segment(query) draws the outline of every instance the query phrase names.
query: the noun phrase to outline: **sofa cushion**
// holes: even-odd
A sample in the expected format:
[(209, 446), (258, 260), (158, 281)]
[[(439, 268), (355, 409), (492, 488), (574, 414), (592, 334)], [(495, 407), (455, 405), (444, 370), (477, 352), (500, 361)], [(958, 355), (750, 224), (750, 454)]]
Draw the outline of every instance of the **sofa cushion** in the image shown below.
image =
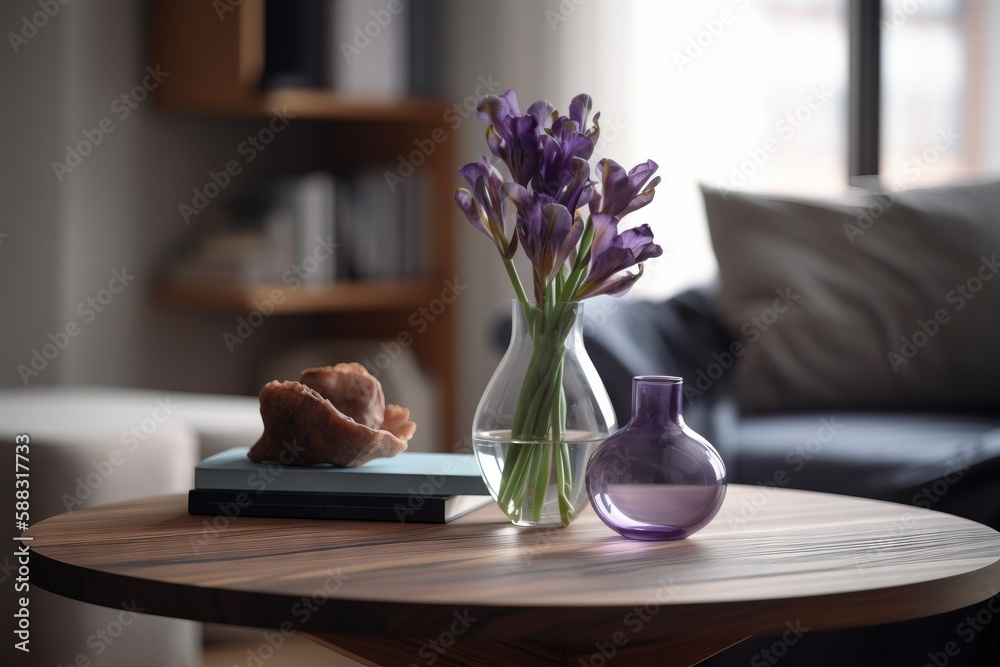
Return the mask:
[(893, 193), (871, 194), (835, 202), (744, 194), (703, 187), (707, 215), (721, 274), (720, 311), (730, 330), (741, 337), (745, 350), (734, 374), (740, 406), (747, 411), (871, 408), (995, 409), (1000, 406), (1000, 391), (992, 380), (1000, 375), (1000, 356), (995, 347), (1000, 331), (1000, 262), (1000, 180), (984, 183)]
[(764, 415), (742, 418), (726, 436), (727, 468), (732, 482), (814, 490), (891, 501), (955, 514), (1000, 528), (1000, 497), (995, 491), (997, 477), (1000, 472), (1000, 417), (890, 413), (832, 413), (826, 412), (776, 416)]
[[(165, 395), (125, 390), (35, 387), (28, 389), (0, 389), (0, 441), (7, 460), (13, 463), (15, 435), (28, 434), (30, 438), (28, 457), (30, 520), (33, 524), (62, 512), (145, 496), (188, 491), (192, 484), (194, 466), (199, 461), (198, 438), (193, 428), (175, 416), (174, 402), (167, 403)], [(140, 665), (154, 667), (199, 664), (200, 626), (195, 622), (140, 614), (130, 620), (127, 629), (106, 646), (107, 654), (95, 653), (95, 630), (120, 624), (122, 610), (95, 606), (52, 594), (33, 585), (30, 590), (30, 615), (33, 641), (29, 655), (16, 650), (10, 640), (0, 647), (0, 664), (29, 667), (71, 664)], [(13, 500), (16, 480), (12, 469), (0, 479), (0, 496)], [(0, 613), (10, 619), (15, 610), (15, 595), (0, 596)], [(11, 521), (3, 536), (9, 545), (17, 532)], [(0, 569), (9, 566), (13, 556), (7, 561), (0, 560)]]
[(710, 412), (725, 383), (723, 374), (714, 372), (720, 365), (715, 356), (729, 349), (731, 341), (716, 312), (713, 301), (713, 288), (700, 288), (686, 291), (664, 302), (632, 301), (603, 296), (588, 303), (585, 309), (584, 336), (587, 351), (610, 396), (620, 427), (629, 420), (631, 411), (632, 377), (639, 375), (670, 375), (683, 377), (685, 381), (684, 403), (685, 419), (695, 430), (710, 438)]

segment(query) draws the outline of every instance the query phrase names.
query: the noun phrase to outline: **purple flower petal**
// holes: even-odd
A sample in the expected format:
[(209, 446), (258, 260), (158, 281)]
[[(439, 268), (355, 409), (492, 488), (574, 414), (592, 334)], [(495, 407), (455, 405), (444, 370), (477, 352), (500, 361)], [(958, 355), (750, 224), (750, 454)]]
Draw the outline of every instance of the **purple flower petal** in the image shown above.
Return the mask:
[(596, 257), (601, 255), (607, 251), (611, 246), (618, 233), (618, 219), (608, 214), (598, 213), (594, 213), (591, 217), (592, 224), (594, 225), (594, 239), (591, 248), (591, 256)]
[(492, 239), (492, 235), (486, 227), (479, 209), (470, 192), (464, 189), (459, 189), (455, 195), (455, 201), (473, 226)]
[(489, 123), (498, 129), (506, 125), (506, 119), (512, 115), (512, 111), (508, 102), (504, 97), (493, 95), (487, 95), (482, 98), (477, 107), (477, 118), (482, 121)]
[(597, 168), (602, 187), (600, 196), (593, 199), (597, 211), (621, 217), (638, 209), (652, 201), (655, 186), (660, 182), (658, 177), (645, 186), (646, 182), (659, 167), (651, 160), (639, 164), (627, 173), (622, 166), (610, 159), (602, 159)]
[(580, 131), (584, 131), (590, 111), (592, 107), (592, 99), (590, 95), (586, 94), (580, 94), (573, 98), (570, 104), (569, 111), (569, 118), (576, 123)]
[(649, 258), (661, 256), (662, 252), (662, 248), (653, 242), (653, 233), (649, 226), (644, 224), (638, 227), (624, 230), (619, 236), (620, 245), (632, 252), (635, 258), (635, 262), (642, 262)]
[(555, 276), (576, 246), (582, 234), (583, 226), (574, 222), (574, 216), (563, 206), (556, 203), (551, 203), (543, 206), (542, 211), (547, 227), (547, 237), (544, 241), (544, 260), (539, 272), (542, 276), (546, 284)]
[(628, 292), (643, 274), (643, 268), (640, 263), (637, 273), (626, 273), (615, 276), (607, 280), (590, 293), (582, 296), (579, 298), (588, 298), (601, 295), (620, 296)]
[(512, 89), (508, 89), (505, 93), (502, 94), (502, 98), (507, 102), (509, 110), (513, 116), (520, 116), (521, 114), (518, 102), (516, 95)]
[[(653, 234), (648, 225), (626, 230), (614, 236), (609, 244), (606, 238), (612, 228), (617, 226), (617, 219), (607, 214), (594, 214), (591, 219), (595, 221), (595, 238), (588, 274), (578, 293), (579, 298), (586, 298), (600, 294), (623, 294), (638, 278), (637, 274), (629, 283), (620, 273), (648, 259), (662, 255), (662, 248), (653, 242)], [(598, 232), (602, 235), (598, 239)]]
[(543, 129), (551, 126), (552, 120), (551, 116), (554, 109), (552, 104), (544, 100), (538, 100), (529, 107), (526, 115), (532, 118), (536, 121), (538, 127)]

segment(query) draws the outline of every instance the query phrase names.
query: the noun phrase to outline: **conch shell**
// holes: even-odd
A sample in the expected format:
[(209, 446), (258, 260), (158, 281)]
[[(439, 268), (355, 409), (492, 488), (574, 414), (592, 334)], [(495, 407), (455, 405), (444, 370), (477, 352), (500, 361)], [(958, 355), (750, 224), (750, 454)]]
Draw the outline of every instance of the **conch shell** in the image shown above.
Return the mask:
[[(356, 467), (374, 458), (393, 456), (405, 450), (417, 427), (409, 418), (409, 410), (397, 405), (386, 405), (380, 383), (360, 364), (350, 363), (304, 370), (301, 375), (301, 382), (270, 382), (263, 387), (259, 395), (261, 415), (264, 423), (264, 433), (247, 455), (255, 461), (280, 461), (297, 465), (331, 464), (342, 467)], [(292, 461), (286, 460), (289, 452), (295, 456)]]

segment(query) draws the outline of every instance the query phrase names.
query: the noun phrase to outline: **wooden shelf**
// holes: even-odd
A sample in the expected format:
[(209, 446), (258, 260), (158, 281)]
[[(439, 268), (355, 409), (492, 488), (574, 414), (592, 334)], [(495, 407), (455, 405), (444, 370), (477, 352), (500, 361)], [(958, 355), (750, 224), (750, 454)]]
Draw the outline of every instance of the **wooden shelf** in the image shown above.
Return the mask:
[(380, 282), (339, 283), (326, 285), (302, 285), (296, 288), (285, 284), (265, 284), (253, 286), (227, 285), (163, 284), (154, 289), (154, 298), (158, 304), (179, 309), (235, 313), (243, 313), (269, 309), (268, 303), (274, 306), (274, 315), (318, 314), (344, 312), (397, 311), (414, 310), (425, 305), (436, 296), (433, 286), (423, 283), (388, 281)]
[[(350, 96), (330, 90), (290, 89), (260, 91), (265, 57), (265, 0), (213, 3), (206, 0), (153, 0), (151, 7), (150, 62), (170, 75), (152, 92), (157, 107), (167, 112), (218, 118), (266, 120), (277, 113), (286, 113), (296, 121), (306, 121), (299, 138), (316, 140), (316, 155), (295, 155), (284, 168), (309, 164), (307, 169), (346, 172), (397, 165), (398, 156), (422, 150), (428, 209), (424, 224), (431, 240), (426, 280), (345, 282), (293, 288), (284, 284), (245, 285), (166, 283), (153, 287), (152, 301), (172, 310), (245, 315), (255, 311), (282, 316), (310, 316), (309, 330), (331, 338), (364, 337), (377, 340), (409, 333), (420, 363), (435, 386), (441, 432), (438, 447), (447, 451), (458, 439), (455, 410), (457, 394), (456, 309), (446, 308), (414, 323), (411, 314), (433, 306), (446, 282), (456, 276), (453, 188), (458, 176), (451, 151), (453, 142), (446, 144), (449, 106), (445, 101), (410, 97), (385, 98)], [(430, 141), (432, 150), (420, 148)]]
[(159, 98), (158, 105), (163, 110), (178, 113), (221, 116), (226, 117), (265, 118), (275, 115), (275, 110), (288, 114), (298, 120), (307, 119), (370, 122), (429, 124), (441, 124), (448, 107), (435, 100), (408, 97), (379, 99), (350, 96), (328, 90), (289, 89), (272, 91), (239, 99), (212, 101), (173, 100)]

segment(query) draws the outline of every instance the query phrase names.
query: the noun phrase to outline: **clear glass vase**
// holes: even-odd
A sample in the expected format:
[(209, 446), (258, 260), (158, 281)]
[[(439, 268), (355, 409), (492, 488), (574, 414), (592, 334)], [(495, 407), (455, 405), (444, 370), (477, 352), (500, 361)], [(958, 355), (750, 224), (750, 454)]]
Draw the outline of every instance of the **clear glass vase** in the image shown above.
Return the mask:
[(482, 396), (473, 421), (472, 437), (475, 454), (490, 493), (514, 524), (522, 526), (567, 526), (587, 502), (584, 477), (587, 463), (595, 448), (616, 429), (613, 408), (607, 393), (584, 347), (582, 333), (583, 303), (524, 304), (513, 301), (511, 344)]
[(681, 414), (683, 382), (681, 378), (665, 376), (641, 376), (633, 378), (632, 416), (628, 424), (601, 445), (590, 461), (586, 472), (588, 494), (598, 516), (611, 528), (625, 537), (642, 540), (669, 540), (685, 538), (707, 525), (717, 513), (726, 495), (727, 479), (723, 461), (712, 445), (685, 425)]

